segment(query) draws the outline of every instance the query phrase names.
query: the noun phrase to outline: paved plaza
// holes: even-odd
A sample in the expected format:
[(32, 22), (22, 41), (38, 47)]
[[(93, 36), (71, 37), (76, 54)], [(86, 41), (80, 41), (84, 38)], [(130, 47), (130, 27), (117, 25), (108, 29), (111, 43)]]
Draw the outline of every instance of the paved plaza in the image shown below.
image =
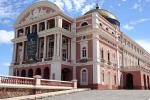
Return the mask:
[(87, 91), (75, 93), (64, 95), (50, 97), (42, 99), (43, 100), (150, 100), (150, 90), (89, 90), (91, 91)]

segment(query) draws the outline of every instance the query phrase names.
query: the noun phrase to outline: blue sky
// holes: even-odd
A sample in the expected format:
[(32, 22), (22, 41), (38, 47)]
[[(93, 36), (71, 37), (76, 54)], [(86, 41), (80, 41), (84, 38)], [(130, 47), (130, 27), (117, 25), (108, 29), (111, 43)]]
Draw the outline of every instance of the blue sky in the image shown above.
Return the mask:
[[(129, 36), (144, 47), (149, 53), (150, 51), (150, 44), (149, 46), (150, 38), (150, 33), (149, 29), (150, 25), (150, 12), (149, 14), (150, 8), (150, 0), (49, 0), (57, 5), (68, 15), (74, 18), (75, 18), (82, 15), (83, 14), (87, 11), (95, 7), (96, 3), (99, 3), (100, 7), (106, 9), (110, 11), (115, 15), (116, 15), (121, 24), (121, 31), (128, 35)], [(35, 2), (41, 1), (39, 0), (0, 0), (0, 75), (7, 75), (8, 73), (8, 66), (10, 65), (12, 57), (12, 47), (11, 38), (12, 40), (14, 34), (13, 25), (14, 24), (17, 17), (22, 11)]]

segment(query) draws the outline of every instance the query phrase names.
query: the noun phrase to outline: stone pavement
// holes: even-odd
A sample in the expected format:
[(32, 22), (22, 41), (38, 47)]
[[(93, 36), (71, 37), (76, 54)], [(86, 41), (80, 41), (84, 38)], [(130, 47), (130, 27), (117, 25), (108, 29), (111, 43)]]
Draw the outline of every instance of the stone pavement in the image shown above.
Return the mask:
[(69, 94), (62, 95), (49, 97), (40, 99), (37, 100), (150, 100), (150, 90), (89, 90), (91, 91), (86, 91), (80, 92)]

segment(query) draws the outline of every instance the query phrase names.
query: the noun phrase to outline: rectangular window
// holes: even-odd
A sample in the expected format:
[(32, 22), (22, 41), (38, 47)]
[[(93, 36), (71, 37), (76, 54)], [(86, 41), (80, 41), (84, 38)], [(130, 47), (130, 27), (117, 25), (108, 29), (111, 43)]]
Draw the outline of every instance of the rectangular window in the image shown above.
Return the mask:
[(30, 34), (30, 26), (28, 27), (26, 27), (25, 30), (25, 35)]
[(55, 26), (55, 19), (51, 19), (47, 21), (47, 29), (54, 28)]
[(37, 25), (35, 24), (36, 25), (32, 25), (32, 33), (36, 33), (37, 31)]
[(23, 36), (24, 29), (23, 31), (23, 29), (19, 29), (17, 35), (17, 37)]
[(39, 25), (39, 32), (45, 30), (45, 22), (41, 22)]

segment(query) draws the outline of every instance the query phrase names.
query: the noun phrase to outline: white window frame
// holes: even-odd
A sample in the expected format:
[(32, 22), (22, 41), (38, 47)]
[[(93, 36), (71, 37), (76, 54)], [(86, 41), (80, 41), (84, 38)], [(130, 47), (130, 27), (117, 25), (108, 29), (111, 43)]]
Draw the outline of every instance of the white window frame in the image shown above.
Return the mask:
[[(82, 41), (80, 44), (80, 59), (87, 59), (88, 57), (88, 41)], [(86, 57), (81, 56), (83, 55), (82, 52), (83, 54), (82, 50), (85, 46), (86, 50)]]
[[(80, 72), (80, 85), (88, 85), (88, 72), (87, 68), (82, 68)], [(83, 79), (82, 72), (84, 69), (86, 72), (86, 82), (81, 81), (83, 80), (82, 77)]]

